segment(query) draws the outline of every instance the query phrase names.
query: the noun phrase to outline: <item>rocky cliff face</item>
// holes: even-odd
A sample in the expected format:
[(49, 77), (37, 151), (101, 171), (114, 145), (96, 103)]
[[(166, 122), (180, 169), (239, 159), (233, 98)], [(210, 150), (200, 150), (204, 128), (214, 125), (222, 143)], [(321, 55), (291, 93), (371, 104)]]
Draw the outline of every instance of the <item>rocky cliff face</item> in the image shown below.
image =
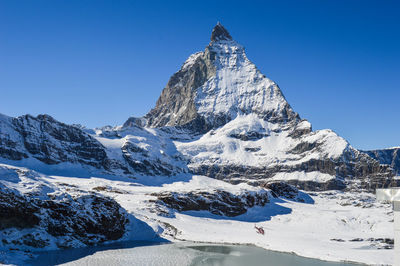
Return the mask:
[(377, 187), (384, 187), (397, 184), (397, 181), (393, 178), (393, 170), (387, 165), (382, 165), (376, 160), (352, 147), (342, 138), (330, 130), (311, 131), (310, 124), (304, 120), (293, 127), (289, 124), (284, 127), (279, 123), (271, 123), (263, 120), (253, 115), (240, 117), (215, 130), (210, 131), (197, 140), (190, 142), (176, 142), (178, 150), (190, 160), (189, 167), (193, 173), (207, 176), (235, 183), (245, 182), (254, 185), (260, 185), (267, 181), (280, 180), (293, 184), (302, 189), (314, 191), (336, 189), (366, 189), (370, 191)]
[(130, 127), (129, 132), (136, 137), (126, 136), (124, 129), (117, 131), (107, 127), (97, 131), (98, 135), (93, 131), (89, 133), (79, 127), (62, 123), (47, 115), (40, 115), (36, 117), (29, 115), (13, 118), (1, 115), (0, 120), (0, 160), (7, 162), (30, 167), (36, 170), (44, 170), (48, 173), (58, 174), (65, 169), (74, 168), (79, 169), (73, 173), (83, 172), (110, 175), (132, 175), (136, 174), (143, 175), (171, 175), (186, 171), (179, 157), (174, 153), (161, 153), (163, 147), (167, 147), (172, 141), (163, 137), (152, 131), (150, 132), (138, 127)]
[[(156, 209), (162, 209), (162, 206), (179, 211), (208, 211), (213, 214), (223, 216), (234, 217), (246, 213), (248, 208), (251, 208), (255, 206), (263, 206), (269, 202), (268, 193), (267, 191), (261, 191), (256, 193), (248, 192), (239, 195), (235, 195), (227, 191), (222, 190), (207, 191), (194, 191), (186, 193), (167, 192), (152, 194), (152, 196), (156, 196), (157, 200), (153, 202), (160, 206)], [(165, 211), (163, 215), (167, 215)]]
[(125, 234), (128, 221), (128, 214), (119, 204), (112, 199), (101, 195), (78, 192), (72, 192), (73, 185), (63, 184), (57, 187), (47, 182), (45, 176), (25, 168), (12, 167), (0, 164), (0, 246), (12, 249), (25, 249), (32, 250), (46, 248), (54, 248), (81, 247), (119, 239)]
[(20, 160), (26, 158), (32, 157), (46, 164), (55, 164), (63, 162), (79, 163), (93, 166), (97, 168), (104, 167), (106, 170), (109, 166), (108, 159), (103, 146), (91, 136), (79, 129), (59, 122), (47, 115), (40, 115), (36, 117), (29, 115), (25, 115), (17, 118), (11, 118), (3, 116), (0, 122), (1, 131), (0, 132), (0, 143), (1, 147), (0, 154), (3, 158), (14, 160)]
[(389, 166), (394, 169), (397, 175), (400, 175), (400, 148), (398, 147), (394, 147), (396, 148), (391, 148), (379, 150), (363, 151), (371, 157), (375, 159), (380, 162), (380, 164), (390, 165)]

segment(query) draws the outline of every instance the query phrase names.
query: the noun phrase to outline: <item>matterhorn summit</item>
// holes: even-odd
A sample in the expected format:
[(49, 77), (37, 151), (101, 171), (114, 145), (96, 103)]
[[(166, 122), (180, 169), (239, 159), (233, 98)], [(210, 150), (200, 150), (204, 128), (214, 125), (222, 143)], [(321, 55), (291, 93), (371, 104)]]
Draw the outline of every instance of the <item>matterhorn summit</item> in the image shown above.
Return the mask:
[(216, 26), (213, 28), (211, 36), (211, 41), (213, 42), (223, 40), (232, 40), (232, 38), (228, 31), (218, 22)]
[(285, 99), (279, 87), (272, 81), (265, 77), (247, 57), (244, 48), (234, 40), (226, 29), (219, 22), (212, 31), (211, 41), (204, 51), (193, 54), (186, 60), (181, 69), (172, 76), (157, 102), (156, 107), (145, 116), (150, 127), (176, 126), (187, 128), (200, 133), (204, 133), (210, 129), (223, 125), (241, 115), (255, 114), (266, 121), (281, 122), (298, 121), (299, 117), (292, 109)]

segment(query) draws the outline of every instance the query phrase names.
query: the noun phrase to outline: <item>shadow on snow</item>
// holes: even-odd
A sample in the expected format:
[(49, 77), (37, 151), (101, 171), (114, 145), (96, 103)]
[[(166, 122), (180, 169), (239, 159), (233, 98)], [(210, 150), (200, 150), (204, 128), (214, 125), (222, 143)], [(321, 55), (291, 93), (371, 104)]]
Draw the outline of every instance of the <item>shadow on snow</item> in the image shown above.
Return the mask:
[[(208, 211), (190, 211), (180, 212), (183, 214), (201, 218), (206, 218), (218, 220), (229, 220), (245, 222), (262, 222), (271, 220), (272, 217), (279, 215), (284, 215), (292, 213), (292, 208), (285, 207), (278, 204), (274, 201), (268, 203), (264, 206), (257, 206), (247, 209), (247, 212), (241, 215), (236, 216), (232, 217), (224, 216), (213, 214)], [(280, 202), (284, 202), (283, 200)]]
[(36, 253), (36, 257), (32, 259), (25, 261), (26, 265), (57, 265), (75, 261), (100, 251), (122, 249), (129, 249), (138, 247), (167, 244), (169, 241), (160, 237), (152, 228), (144, 222), (129, 214), (130, 225), (133, 227), (128, 229), (129, 233), (135, 236), (133, 240), (125, 241), (115, 241), (100, 245), (87, 247), (56, 250), (42, 251)]

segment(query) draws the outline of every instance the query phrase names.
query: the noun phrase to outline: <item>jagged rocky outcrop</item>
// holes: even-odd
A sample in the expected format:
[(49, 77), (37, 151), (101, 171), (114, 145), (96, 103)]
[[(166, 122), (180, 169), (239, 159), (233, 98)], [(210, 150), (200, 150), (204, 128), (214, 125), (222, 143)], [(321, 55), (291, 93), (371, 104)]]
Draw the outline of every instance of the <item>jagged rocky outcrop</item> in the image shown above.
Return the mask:
[(229, 41), (233, 39), (232, 38), (229, 32), (224, 28), (220, 22), (218, 22), (216, 26), (213, 29), (211, 35), (211, 42), (215, 42), (223, 40)]
[(383, 149), (379, 150), (363, 151), (371, 157), (377, 160), (382, 164), (388, 165), (395, 170), (396, 174), (400, 176), (400, 149), (399, 147), (395, 147), (393, 148)]
[(94, 195), (81, 196), (77, 198), (66, 197), (56, 200), (48, 199), (44, 200), (23, 195), (18, 195), (4, 189), (0, 190), (0, 236), (3, 246), (15, 248), (43, 248), (50, 247), (55, 245), (60, 248), (75, 247), (98, 244), (107, 241), (120, 239), (124, 235), (128, 221), (126, 212), (122, 209), (120, 205), (110, 198)]
[(278, 181), (272, 181), (264, 183), (260, 186), (267, 189), (269, 189), (273, 197), (278, 198), (282, 198), (294, 201), (305, 203), (312, 203), (314, 202), (312, 198), (307, 194), (303, 192), (299, 191), (300, 190), (296, 187), (287, 183), (288, 182)]
[(179, 211), (208, 211), (213, 214), (223, 216), (234, 217), (246, 213), (247, 209), (256, 206), (263, 206), (269, 202), (268, 193), (267, 191), (263, 190), (256, 192), (244, 192), (237, 195), (231, 193), (231, 192), (220, 189), (210, 191), (191, 191), (186, 193), (170, 192), (165, 192), (150, 194), (158, 198), (154, 202), (157, 204)]
[(311, 131), (311, 125), (305, 120), (292, 127), (289, 123), (283, 126), (278, 123), (271, 123), (263, 120), (253, 115), (240, 117), (218, 129), (210, 131), (199, 139), (192, 142), (177, 143), (178, 150), (190, 160), (189, 167), (194, 174), (204, 175), (236, 184), (244, 182), (254, 185), (259, 185), (272, 180), (283, 180), (304, 190), (319, 191), (334, 189), (365, 189), (372, 191), (378, 187), (386, 187), (397, 183), (391, 168), (386, 165), (382, 165), (376, 160), (365, 154), (351, 147), (346, 141), (330, 130)]
[(289, 199), (293, 199), (297, 198), (299, 194), (299, 190), (295, 187), (284, 182), (268, 182), (270, 183), (266, 183), (262, 186), (264, 187), (271, 190), (273, 196), (276, 197), (284, 197)]
[(115, 200), (101, 195), (87, 192), (77, 192), (71, 194), (64, 190), (47, 182), (44, 175), (24, 168), (12, 167), (5, 165), (0, 165), (0, 246), (17, 249), (27, 250), (46, 248), (55, 248), (78, 247), (97, 244), (107, 241), (120, 239), (125, 233), (128, 222), (128, 214)]
[(25, 115), (16, 118), (12, 118), (3, 116), (0, 122), (0, 156), (6, 159), (15, 160), (25, 159), (31, 157), (50, 165), (57, 164), (63, 162), (77, 163), (85, 165), (89, 165), (98, 168), (109, 169), (110, 163), (104, 148), (97, 140), (77, 127), (71, 126), (57, 121), (50, 116), (46, 115), (39, 115), (36, 117), (29, 115)]
[[(290, 179), (282, 179), (287, 182), (301, 189), (309, 191), (341, 190), (346, 189), (365, 189), (372, 192), (377, 188), (396, 186), (400, 184), (399, 180), (395, 179), (391, 168), (386, 165), (382, 165), (375, 160), (362, 154), (355, 157), (350, 156), (346, 153), (341, 157), (334, 160), (330, 159), (313, 159), (298, 164), (286, 165), (285, 164), (279, 165), (259, 167), (247, 167), (244, 165), (232, 165), (204, 164), (197, 167), (191, 167), (193, 173), (207, 176), (230, 182), (236, 184), (244, 182), (254, 185), (260, 185), (269, 180), (274, 180), (275, 175), (284, 174)], [(316, 172), (331, 175), (331, 179), (324, 181), (314, 180), (302, 180), (297, 178), (297, 172), (316, 174)], [(293, 173), (293, 177), (289, 176)]]

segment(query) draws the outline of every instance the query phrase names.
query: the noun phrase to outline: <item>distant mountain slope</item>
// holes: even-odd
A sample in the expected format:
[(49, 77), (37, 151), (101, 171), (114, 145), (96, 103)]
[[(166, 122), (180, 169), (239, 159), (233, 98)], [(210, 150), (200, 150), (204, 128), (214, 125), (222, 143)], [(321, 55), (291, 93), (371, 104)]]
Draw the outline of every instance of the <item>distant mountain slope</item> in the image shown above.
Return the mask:
[(390, 165), (395, 171), (399, 176), (400, 174), (400, 147), (393, 147), (395, 148), (390, 148), (378, 150), (363, 151), (366, 153), (371, 157), (377, 160), (382, 164)]
[[(130, 134), (125, 134), (125, 128), (118, 131), (110, 131), (107, 127), (97, 131), (99, 136), (94, 131), (84, 130), (75, 126), (62, 123), (47, 115), (40, 115), (36, 117), (29, 115), (14, 118), (0, 115), (0, 161), (26, 167), (51, 174), (89, 175), (93, 174), (102, 175), (174, 175), (188, 170), (178, 155), (170, 138), (161, 132), (151, 129), (147, 130), (142, 128), (133, 126), (126, 129)], [(169, 152), (162, 152), (165, 148)]]

